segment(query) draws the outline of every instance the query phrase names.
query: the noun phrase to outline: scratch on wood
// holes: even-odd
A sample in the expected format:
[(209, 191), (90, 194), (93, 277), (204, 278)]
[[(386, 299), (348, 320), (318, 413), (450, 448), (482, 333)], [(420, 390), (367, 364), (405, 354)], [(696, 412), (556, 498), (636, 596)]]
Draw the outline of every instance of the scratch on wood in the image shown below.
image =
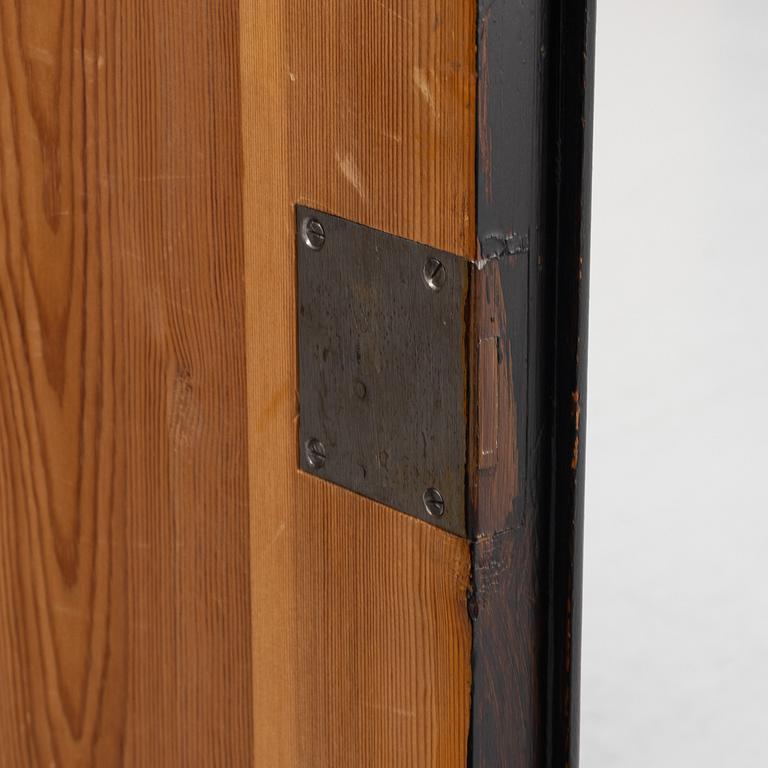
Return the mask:
[(49, 67), (53, 67), (55, 63), (54, 57), (48, 49), (38, 46), (29, 46), (27, 49), (28, 59), (41, 63)]
[(412, 27), (414, 23), (408, 19), (397, 12), (392, 8), (380, 0), (373, 0), (377, 5), (398, 20)]
[(364, 191), (364, 187), (361, 176), (361, 172), (352, 155), (348, 153), (343, 156), (336, 152), (336, 160), (342, 174), (362, 200), (366, 200), (366, 195)]
[(286, 525), (285, 521), (282, 521), (278, 528), (268, 541), (262, 546), (259, 552), (260, 556), (271, 550), (280, 538), (284, 533), (286, 529)]
[(410, 709), (406, 709), (401, 707), (397, 707), (392, 705), (383, 705), (366, 703), (367, 708), (375, 710), (393, 714), (399, 717), (413, 718), (416, 717), (416, 712)]
[(416, 66), (413, 69), (413, 79), (419, 92), (433, 114), (436, 112), (434, 96), (428, 79), (427, 74), (423, 68)]

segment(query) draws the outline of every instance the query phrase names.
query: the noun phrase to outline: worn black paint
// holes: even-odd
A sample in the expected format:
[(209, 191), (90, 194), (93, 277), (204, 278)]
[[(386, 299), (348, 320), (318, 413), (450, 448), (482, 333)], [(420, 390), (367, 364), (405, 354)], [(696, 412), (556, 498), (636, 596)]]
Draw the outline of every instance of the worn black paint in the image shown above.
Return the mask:
[(595, 41), (595, 0), (561, 1), (554, 19), (559, 57), (552, 95), (557, 122), (551, 122), (549, 142), (556, 150), (548, 155), (548, 175), (557, 181), (549, 186), (548, 206), (556, 217), (547, 250), (555, 255), (554, 320), (554, 412), (547, 572), (550, 578), (549, 592), (548, 641), (547, 756), (549, 766), (578, 766), (584, 497), (587, 358), (587, 330), (591, 201), (593, 97)]
[[(506, 315), (500, 349), (507, 349), (512, 374), (509, 386), (517, 401), (517, 418), (505, 426), (517, 432), (518, 465), (517, 494), (507, 508), (489, 508), (470, 493), (485, 479), (480, 471), (468, 484), (470, 534), (473, 540), (473, 581), (468, 604), (473, 626), (473, 689), (469, 757), (470, 767), (561, 768), (578, 766), (579, 686), (584, 463), (585, 393), (595, 0), (478, 0), (478, 115), (477, 218), (480, 263), (498, 265)], [(472, 313), (483, 311), (476, 298)]]

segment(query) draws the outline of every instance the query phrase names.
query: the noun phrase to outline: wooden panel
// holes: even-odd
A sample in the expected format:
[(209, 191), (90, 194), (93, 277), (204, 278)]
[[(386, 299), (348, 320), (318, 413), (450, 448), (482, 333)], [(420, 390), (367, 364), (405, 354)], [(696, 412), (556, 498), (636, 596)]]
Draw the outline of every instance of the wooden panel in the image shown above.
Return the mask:
[(300, 477), (297, 509), (316, 532), (299, 533), (296, 540), (296, 605), (299, 737), (298, 766), (464, 766), (467, 746), (470, 678), (469, 657), (470, 644), (466, 602), (469, 574), (467, 542), (308, 476)]
[(253, 566), (254, 714), (256, 764), (274, 766), (436, 766), (454, 768), (466, 766), (469, 719), (471, 635), (467, 609), (469, 543), (297, 471), (294, 204), (300, 202), (466, 255), (473, 253), (474, 61), (474, 0), (447, 0), (331, 2), (243, 0), (241, 6), (245, 179), (245, 239)]
[(475, 50), (476, 0), (285, 0), (287, 68), (282, 74), (288, 97), (291, 190), (295, 200), (355, 221), (474, 259), (475, 249), (474, 159), (475, 155)]
[(0, 765), (250, 765), (252, 760), (249, 568), (238, 29), (237, 1), (127, 0), (0, 0), (0, 691)]
[(68, 0), (0, 0), (0, 204), (0, 556), (0, 688), (0, 764), (360, 766), (463, 766), (466, 762), (470, 701), (469, 543), (296, 472), (293, 205), (297, 200), (468, 256), (474, 253), (474, 2), (314, 2), (254, 0), (127, 2)]

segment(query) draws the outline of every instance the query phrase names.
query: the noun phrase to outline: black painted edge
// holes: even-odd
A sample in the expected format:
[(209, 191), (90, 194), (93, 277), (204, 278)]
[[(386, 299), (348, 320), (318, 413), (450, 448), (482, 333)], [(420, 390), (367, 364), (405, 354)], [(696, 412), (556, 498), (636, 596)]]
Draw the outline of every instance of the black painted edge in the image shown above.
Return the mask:
[(552, 486), (550, 499), (549, 584), (550, 606), (547, 631), (549, 681), (547, 686), (546, 737), (548, 746), (547, 765), (577, 768), (579, 761), (580, 684), (586, 419), (589, 275), (594, 87), (596, 0), (560, 1), (559, 50), (557, 155), (551, 160), (551, 173), (557, 173), (559, 183), (553, 190), (552, 206), (557, 210), (557, 226), (553, 231), (557, 267), (555, 297), (555, 385)]
[[(466, 488), (473, 576), (467, 603), (472, 626), (472, 695), (468, 766), (574, 768), (578, 765), (587, 336), (595, 23), (595, 0), (478, 0), (477, 207), (478, 265), (497, 269), (505, 298), (506, 331), (502, 335), (514, 381), (525, 380), (526, 388), (517, 387), (518, 479), (515, 499), (508, 507), (489, 509), (477, 490), (485, 480), (476, 466)], [(469, 312), (481, 312), (477, 295)], [(511, 302), (527, 301), (526, 312)], [(470, 403), (470, 413), (476, 412), (477, 401)]]

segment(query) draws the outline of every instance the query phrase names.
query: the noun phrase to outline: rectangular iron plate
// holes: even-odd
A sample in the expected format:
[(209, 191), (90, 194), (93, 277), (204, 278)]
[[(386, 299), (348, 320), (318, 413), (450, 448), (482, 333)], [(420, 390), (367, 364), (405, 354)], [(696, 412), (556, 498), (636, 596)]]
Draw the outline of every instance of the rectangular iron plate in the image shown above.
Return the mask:
[[(460, 535), (466, 534), (465, 498), (467, 435), (465, 315), (470, 263), (460, 257), (327, 214), (299, 206), (295, 207), (298, 272), (298, 328), (300, 419), (299, 436), (300, 467), (308, 472)], [(446, 271), (439, 291), (430, 287), (423, 270), (429, 259), (437, 259)], [(444, 501), (442, 515), (429, 514), (423, 494), (429, 489), (436, 489)]]

